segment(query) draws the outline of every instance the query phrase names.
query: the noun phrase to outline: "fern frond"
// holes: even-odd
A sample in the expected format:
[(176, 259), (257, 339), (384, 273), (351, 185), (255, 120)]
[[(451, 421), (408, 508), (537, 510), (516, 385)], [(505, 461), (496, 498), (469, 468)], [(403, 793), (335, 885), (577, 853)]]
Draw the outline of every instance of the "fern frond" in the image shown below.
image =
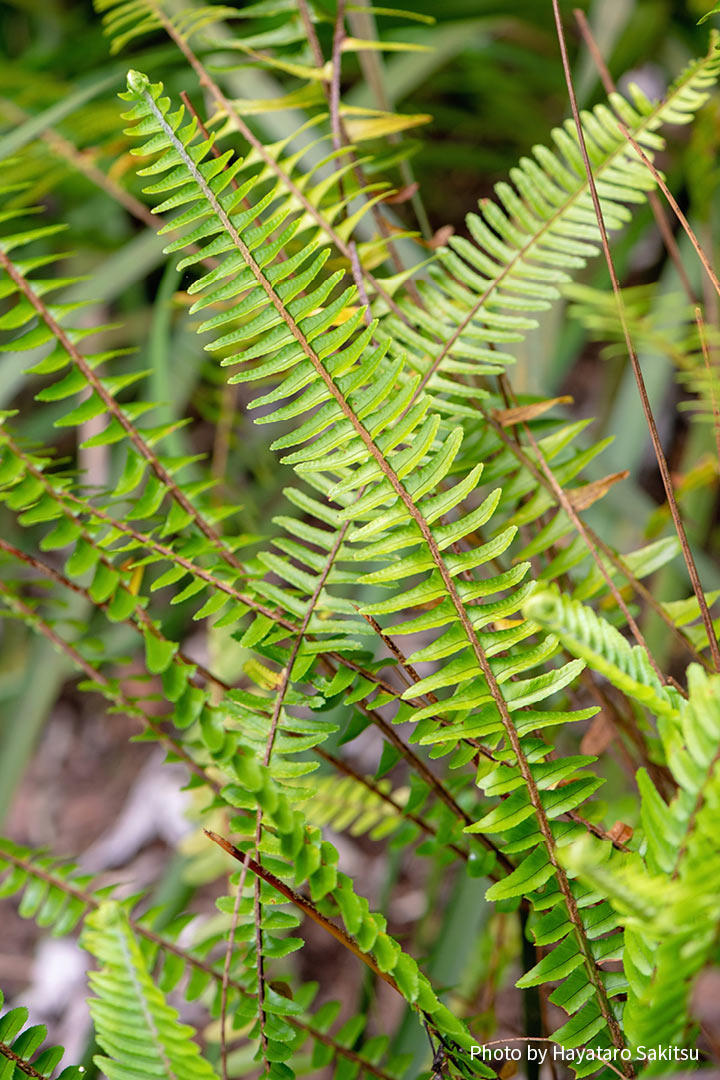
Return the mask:
[(526, 601), (523, 609), (527, 617), (557, 634), (569, 652), (585, 661), (629, 697), (646, 706), (657, 715), (671, 718), (677, 715), (679, 696), (676, 691), (662, 684), (648, 662), (646, 653), (637, 646), (631, 646), (619, 632), (591, 608), (561, 594), (556, 590), (537, 590)]
[[(558, 289), (599, 250), (599, 236), (574, 124), (570, 121), (552, 132), (556, 151), (539, 146), (511, 172), (511, 182), (496, 185), (497, 203), (484, 199), (479, 214), (467, 218), (472, 239), (452, 238), (441, 268), (431, 268), (432, 285), (418, 284), (426, 313), (416, 310), (409, 298), (399, 305), (423, 338), (413, 337), (391, 314), (382, 322), (388, 334), (410, 349), (410, 362), (431, 390), (442, 373), (459, 382), (463, 375), (497, 371), (513, 358), (503, 350), (504, 344), (521, 340), (535, 325), (532, 315), (559, 298)], [(585, 138), (608, 230), (620, 228), (630, 218), (626, 203), (642, 203), (653, 184), (606, 105), (582, 114)], [(707, 57), (693, 63), (672, 85), (663, 101), (652, 104), (636, 86), (632, 86), (632, 104), (617, 93), (610, 102), (632, 135), (648, 154), (662, 148), (663, 142), (656, 132), (665, 124), (687, 123), (705, 101), (720, 72), (717, 41), (714, 36)], [(447, 382), (437, 388), (446, 408), (462, 408), (462, 397), (453, 402), (453, 392)], [(433, 335), (441, 341), (440, 347), (430, 345)]]
[[(294, 261), (272, 262), (274, 251), (260, 253), (265, 230), (246, 228), (258, 210), (233, 216), (234, 195), (222, 196), (224, 182), (207, 159), (207, 143), (197, 143), (195, 125), (183, 125), (183, 112), (170, 113), (170, 101), (143, 76), (131, 72), (127, 99), (137, 103), (129, 115), (151, 139), (143, 149), (163, 155), (144, 172), (168, 174), (154, 189), (164, 194), (178, 188), (188, 223), (202, 216), (206, 235), (222, 235), (217, 251), (231, 249), (220, 268), (189, 287), (195, 293), (211, 287), (232, 273), (234, 293), (248, 292), (235, 314), (254, 313), (250, 322), (216, 341), (212, 348), (244, 348), (223, 361), (245, 365), (235, 380), (289, 372), (273, 391), (252, 403), (275, 406), (261, 421), (301, 418), (299, 428), (275, 442), (278, 448), (308, 444), (285, 458), (335, 502), (338, 526), (352, 520), (347, 541), (356, 561), (385, 561), (384, 569), (371, 571), (363, 580), (393, 587), (421, 574), (424, 584), (400, 592), (390, 602), (365, 609), (373, 614), (407, 610), (439, 598), (442, 605), (408, 623), (408, 629), (447, 627), (433, 644), (408, 659), (412, 663), (455, 654), (446, 682), (458, 687), (440, 703), (407, 715), (427, 725), (415, 732), (418, 739), (434, 728), (429, 715), (482, 708), (486, 733), (503, 733), (525, 787), (523, 813), (502, 821), (501, 832), (520, 827), (529, 816), (537, 823), (524, 843), (534, 868), (529, 874), (523, 864), (490, 890), (489, 896), (517, 895), (555, 876), (572, 932), (562, 945), (573, 959), (567, 971), (583, 967), (595, 1001), (595, 1029), (605, 1026), (617, 1046), (622, 1039), (572, 891), (557, 860), (551, 819), (576, 808), (598, 785), (583, 778), (559, 793), (541, 793), (512, 713), (516, 712), (531, 729), (542, 725), (543, 713), (522, 711), (566, 685), (580, 670), (577, 662), (528, 680), (508, 681), (545, 660), (556, 648), (553, 640), (497, 660), (489, 658), (509, 646), (508, 638), (480, 630), (493, 620), (518, 609), (523, 590), (498, 605), (471, 606), (473, 600), (517, 583), (523, 576), (475, 582), (473, 571), (507, 549), (516, 530), (505, 529), (491, 542), (457, 554), (451, 549), (491, 516), (497, 499), (491, 497), (450, 524), (431, 527), (442, 515), (449, 515), (479, 486), (480, 466), (446, 491), (441, 485), (452, 469), (463, 434), (458, 428), (442, 438), (439, 419), (424, 396), (411, 405), (415, 384), (401, 380), (402, 364), (384, 359), (386, 350), (373, 344), (374, 325), (361, 330), (363, 311), (345, 315), (354, 293), (347, 290), (323, 308), (330, 292), (326, 282), (306, 297), (297, 297), (299, 283), (308, 291), (320, 267), (313, 263), (306, 274), (300, 269), (315, 253), (314, 244), (301, 248)], [(288, 213), (271, 223), (292, 238), (298, 226)], [(512, 644), (536, 631), (535, 624), (526, 624)], [(525, 985), (545, 979), (545, 964)], [(322, 889), (331, 878), (323, 868)], [(262, 343), (250, 344), (262, 329)], [(402, 697), (415, 697), (413, 686)], [(253, 790), (259, 779), (243, 785)]]
[(153, 982), (121, 906), (108, 900), (87, 917), (81, 942), (100, 964), (100, 970), (89, 974), (90, 985), (96, 996), (90, 999), (90, 1009), (98, 1042), (108, 1056), (97, 1056), (94, 1061), (111, 1080), (130, 1080), (139, 1076), (162, 1076), (172, 1080), (209, 1080), (216, 1075), (209, 1063), (202, 1057), (191, 1026), (179, 1023), (177, 1011), (167, 1005), (163, 995)]

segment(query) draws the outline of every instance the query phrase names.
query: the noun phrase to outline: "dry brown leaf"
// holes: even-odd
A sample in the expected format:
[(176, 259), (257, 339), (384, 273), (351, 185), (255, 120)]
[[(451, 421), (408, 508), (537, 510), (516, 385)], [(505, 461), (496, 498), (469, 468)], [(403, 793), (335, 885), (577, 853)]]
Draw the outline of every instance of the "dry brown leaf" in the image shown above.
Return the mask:
[(443, 597), (437, 597), (437, 598), (415, 605), (420, 610), (431, 610), (436, 607), (443, 603)]
[(608, 832), (608, 836), (617, 843), (626, 844), (632, 838), (634, 829), (622, 821), (617, 821)]
[(587, 484), (575, 489), (566, 491), (569, 502), (576, 511), (585, 510), (604, 496), (613, 485), (626, 478), (629, 474), (629, 470), (623, 470)]
[(414, 182), (404, 187), (390, 193), (381, 200), (384, 204), (398, 204), (406, 202), (411, 199), (414, 194), (418, 191), (419, 186), (418, 182)]
[(447, 225), (440, 227), (426, 243), (426, 246), (434, 250), (445, 245), (450, 237), (454, 234), (454, 227), (450, 225)]
[(510, 426), (531, 420), (547, 411), (557, 404), (571, 403), (573, 399), (569, 394), (504, 410), (493, 410), (493, 417), (504, 427)]
[(601, 711), (595, 717), (581, 741), (580, 752), (585, 755), (599, 756), (606, 750), (615, 737), (615, 730), (613, 722)]

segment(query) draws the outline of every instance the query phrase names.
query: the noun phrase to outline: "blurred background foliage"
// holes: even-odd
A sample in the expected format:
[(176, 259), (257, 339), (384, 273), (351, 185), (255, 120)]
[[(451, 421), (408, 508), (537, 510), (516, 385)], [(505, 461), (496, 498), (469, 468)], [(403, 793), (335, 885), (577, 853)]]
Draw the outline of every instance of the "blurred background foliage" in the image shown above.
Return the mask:
[[(106, 323), (105, 341), (138, 349), (153, 379), (152, 396), (167, 401), (167, 417), (190, 415), (194, 424), (176, 432), (177, 452), (207, 453), (228, 499), (241, 506), (242, 529), (252, 534), (265, 532), (287, 478), (266, 447), (265, 431), (234, 422), (244, 400), (223, 384), (186, 319), (182, 275), (164, 260), (140, 191), (116, 102), (128, 66), (159, 72), (171, 93), (186, 90), (203, 116), (207, 114), (194, 74), (160, 30), (113, 57), (91, 3), (66, 0), (6, 0), (0, 7), (0, 156), (9, 209), (43, 204), (43, 221), (69, 225), (73, 270), (91, 277), (91, 288), (71, 286), (62, 299), (91, 295), (100, 302), (87, 317)], [(387, 52), (345, 56), (342, 99), (355, 108), (378, 106), (427, 119), (388, 141), (366, 140), (406, 200), (387, 207), (396, 227), (419, 232), (403, 249), (416, 262), (451, 229), (465, 234), (464, 215), (569, 113), (550, 0), (414, 0), (411, 20), (391, 13), (378, 21)], [(0, 627), (0, 818), (12, 813), (17, 839), (79, 852), (95, 841), (122, 811), (145, 758), (125, 759), (125, 731), (98, 736), (87, 700), (81, 703), (62, 659), (20, 625)], [(667, 512), (634, 384), (609, 304), (606, 269), (596, 260), (563, 305), (555, 305), (518, 351), (514, 388), (550, 396), (571, 394), (570, 413), (595, 419), (588, 435), (615, 437), (598, 466), (597, 476), (629, 468), (631, 476), (586, 514), (607, 541), (625, 551), (657, 537), (667, 527)], [(699, 350), (692, 336), (692, 312), (649, 209), (642, 205), (612, 247), (628, 298), (647, 383), (706, 590), (718, 587), (718, 467), (711, 422), (690, 424), (700, 390), (687, 363)], [(636, 80), (650, 96), (658, 96), (691, 58), (706, 52), (708, 27), (696, 24), (709, 5), (705, 0), (585, 0), (584, 10), (613, 77), (622, 89)], [(277, 65), (269, 71), (250, 55), (216, 40), (208, 55), (228, 93), (245, 100), (248, 122), (265, 140), (287, 134), (321, 106), (301, 78)], [(661, 163), (669, 183), (712, 259), (720, 241), (717, 199), (720, 103), (716, 94), (690, 129), (671, 129)], [(443, 982), (455, 983), (465, 970), (468, 920), (479, 910), (474, 882), (465, 882), (442, 913), (430, 907), (415, 929), (419, 944), (441, 941), (427, 968)], [(53, 408), (34, 409), (27, 354), (0, 358), (0, 409), (22, 408), (24, 435), (76, 458), (76, 434), (52, 428)], [(253, 18), (252, 5), (238, 4), (228, 26), (255, 50), (311, 64), (307, 41), (277, 39), (272, 17)], [(605, 97), (597, 71), (577, 32), (572, 2), (563, 5), (580, 101), (586, 107)], [(677, 237), (694, 294), (704, 302), (709, 332), (717, 338), (718, 308), (681, 233)], [(19, 990), (29, 977), (19, 958), (28, 955), (28, 941), (18, 937), (0, 958), (0, 977)], [(489, 994), (500, 986), (510, 950), (498, 934), (493, 955), (475, 958), (493, 972)], [(116, 469), (111, 447), (79, 460), (91, 483)], [(677, 566), (660, 571), (652, 587), (664, 600), (686, 594)], [(298, 92), (296, 111), (254, 113), (251, 100)], [(181, 906), (188, 894), (174, 863), (161, 879), (160, 894)], [(331, 17), (318, 28), (325, 55), (330, 55), (333, 4), (321, 0), (313, 6)], [(645, 629), (659, 663), (669, 660), (663, 635), (650, 618)], [(228, 662), (220, 635), (195, 645), (210, 651), (220, 672)], [(387, 895), (397, 884), (398, 862), (373, 870)], [(175, 608), (177, 632), (193, 638), (189, 612)], [(11, 543), (18, 539), (3, 508), (0, 529)], [(83, 776), (93, 772), (98, 804), (84, 787)], [(53, 251), (67, 250), (61, 232), (47, 241)], [(27, 793), (46, 777), (41, 802)], [(119, 628), (114, 646), (120, 654), (127, 645)], [(417, 46), (411, 51), (392, 50), (397, 40)], [(68, 738), (57, 736), (58, 717), (64, 718)], [(43, 756), (41, 736), (45, 730), (52, 752)]]

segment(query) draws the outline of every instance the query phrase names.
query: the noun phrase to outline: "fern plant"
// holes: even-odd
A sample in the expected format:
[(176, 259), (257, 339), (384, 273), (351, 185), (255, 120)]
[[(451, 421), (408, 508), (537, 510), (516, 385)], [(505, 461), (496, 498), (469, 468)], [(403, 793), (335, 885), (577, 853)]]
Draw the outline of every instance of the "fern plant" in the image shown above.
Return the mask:
[[(714, 597), (695, 594), (674, 607), (655, 598), (642, 579), (688, 551), (673, 534), (620, 554), (580, 516), (625, 477), (589, 472), (604, 448), (558, 410), (559, 398), (514, 394), (507, 378), (515, 347), (603, 245), (601, 225), (620, 231), (655, 183), (616, 118), (647, 155), (663, 148), (662, 126), (691, 122), (720, 74), (717, 41), (654, 103), (635, 87), (553, 132), (554, 152), (538, 146), (467, 220), (468, 234), (406, 270), (378, 204), (388, 195), (383, 147), (360, 153), (357, 145), (417, 124), (385, 109), (360, 112), (339, 104), (340, 54), (367, 51), (370, 43), (346, 34), (342, 4), (335, 15), (331, 62), (322, 61), (323, 12), (304, 3), (196, 8), (178, 15), (159, 0), (99, 2), (116, 49), (161, 30), (169, 34), (206, 91), (209, 129), (194, 106), (135, 69), (128, 72), (124, 118), (147, 196), (205, 350), (259, 426), (272, 424), (270, 444), (288, 485), (268, 539), (253, 534), (185, 434), (191, 419), (171, 420), (110, 325), (89, 319), (56, 241), (58, 225), (31, 221), (11, 179), (1, 248), (4, 351), (28, 353), (36, 400), (59, 430), (81, 431), (79, 453), (108, 448), (112, 479), (94, 485), (61, 443), (39, 446), (10, 410), (0, 426), (0, 497), (22, 540), (0, 540), (5, 570), (0, 589), (5, 612), (46, 638), (82, 675), (81, 689), (100, 694), (185, 769), (215, 874), (231, 876), (212, 921), (183, 914), (158, 931), (139, 894), (126, 901), (57, 857), (1, 841), (2, 894), (22, 893), (19, 912), (64, 935), (82, 923), (81, 942), (100, 967), (89, 976), (98, 1068), (110, 1077), (262, 1074), (283, 1080), (333, 1064), (337, 1076), (402, 1077), (409, 1066), (403, 1050), (360, 1009), (338, 1025), (339, 1002), (312, 1007), (317, 986), (304, 981), (297, 956), (310, 923), (403, 1004), (427, 1042), (425, 1061), (436, 1075), (494, 1076), (480, 1056), (472, 1011), (448, 996), (348, 873), (333, 834), (346, 830), (427, 860), (432, 873), (485, 879), (484, 901), (517, 920), (525, 939), (515, 984), (523, 993), (528, 1039), (551, 1040), (569, 1054), (579, 1077), (612, 1066), (632, 1077), (651, 1028), (662, 1042), (687, 1039), (693, 978), (714, 958), (715, 878), (701, 856), (716, 819), (713, 657), (718, 643), (686, 626)], [(306, 106), (307, 124), (275, 142), (264, 143), (244, 119), (251, 107), (226, 96), (214, 76), (218, 51), (236, 50), (301, 82), (259, 111)], [(616, 716), (642, 800), (639, 828), (631, 839), (616, 830), (596, 796), (608, 777), (596, 753), (576, 752), (574, 733), (600, 711)], [(175, 604), (242, 660), (235, 679), (192, 655), (172, 614)], [(640, 626), (642, 606), (650, 608), (691, 664), (688, 689), (662, 671)], [(207, 1024), (194, 1030), (165, 998), (174, 990), (202, 1006)], [(353, 762), (353, 744), (367, 731), (378, 749), (374, 776)], [(703, 939), (687, 950), (692, 928), (679, 912), (690, 896), (701, 898)], [(264, 30), (232, 38), (227, 23), (257, 17)], [(675, 955), (683, 954), (682, 980), (672, 980)], [(548, 1024), (546, 998), (564, 1017)]]

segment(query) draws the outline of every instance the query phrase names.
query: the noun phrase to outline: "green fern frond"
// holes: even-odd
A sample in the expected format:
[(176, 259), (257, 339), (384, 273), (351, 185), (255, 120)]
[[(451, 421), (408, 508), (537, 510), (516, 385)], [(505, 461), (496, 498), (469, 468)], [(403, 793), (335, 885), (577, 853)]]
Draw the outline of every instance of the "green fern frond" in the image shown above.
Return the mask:
[[(570, 121), (552, 132), (556, 151), (539, 146), (511, 172), (511, 182), (496, 185), (497, 202), (483, 200), (479, 214), (470, 214), (467, 220), (472, 239), (452, 237), (441, 267), (430, 267), (431, 284), (419, 283), (424, 311), (406, 297), (399, 306), (414, 328), (413, 333), (391, 312), (383, 321), (383, 332), (409, 350), (409, 362), (432, 392), (435, 387), (438, 407), (461, 412), (467, 407), (452, 385), (464, 376), (498, 372), (514, 359), (505, 346), (520, 340), (536, 325), (533, 315), (558, 299), (560, 288), (599, 251), (599, 236), (574, 124)], [(619, 229), (630, 219), (627, 203), (642, 203), (654, 182), (621, 132), (612, 111), (604, 104), (582, 114), (585, 139), (608, 230)], [(717, 39), (713, 36), (707, 57), (693, 63), (672, 85), (663, 101), (652, 104), (636, 86), (631, 87), (632, 103), (613, 93), (609, 104), (647, 154), (664, 146), (656, 131), (665, 124), (687, 123), (706, 99), (720, 72)]]
[(631, 646), (621, 633), (598, 615), (593, 609), (561, 594), (556, 590), (536, 590), (523, 605), (526, 616), (555, 633), (569, 652), (582, 659), (624, 693), (660, 716), (671, 718), (677, 715), (679, 696), (676, 691), (664, 685), (650, 665), (646, 651), (638, 646)]
[[(582, 665), (576, 662), (527, 680), (509, 680), (546, 660), (556, 647), (554, 640), (495, 659), (496, 655), (537, 631), (537, 624), (527, 623), (512, 637), (480, 628), (518, 609), (527, 590), (519, 590), (497, 605), (472, 606), (472, 601), (519, 582), (523, 577), (476, 580), (474, 570), (505, 552), (516, 529), (503, 529), (492, 542), (461, 553), (451, 548), (491, 517), (498, 498), (491, 497), (450, 524), (433, 526), (438, 519), (451, 513), (479, 486), (480, 466), (449, 488), (440, 486), (452, 470), (463, 436), (458, 427), (445, 436), (426, 396), (411, 404), (416, 383), (403, 380), (403, 363), (385, 359), (385, 348), (373, 345), (374, 323), (362, 330), (363, 311), (347, 312), (354, 293), (349, 289), (330, 301), (327, 282), (303, 298), (297, 295), (299, 281), (308, 292), (320, 268), (313, 262), (305, 275), (301, 268), (316, 254), (314, 244), (302, 246), (292, 260), (273, 262), (274, 250), (262, 247), (265, 229), (247, 227), (260, 211), (258, 207), (234, 216), (235, 194), (222, 195), (226, 182), (213, 161), (207, 161), (208, 144), (197, 141), (195, 125), (183, 123), (183, 110), (171, 113), (169, 100), (143, 76), (131, 72), (127, 99), (137, 103), (130, 115), (142, 135), (152, 136), (142, 150), (162, 153), (144, 172), (168, 174), (154, 189), (191, 206), (183, 215), (188, 225), (202, 217), (205, 236), (221, 235), (216, 254), (231, 249), (223, 264), (190, 287), (192, 293), (211, 288), (210, 301), (217, 298), (216, 283), (232, 274), (233, 294), (247, 293), (235, 315), (253, 314), (250, 322), (217, 340), (211, 348), (234, 350), (223, 362), (244, 364), (237, 381), (284, 373), (279, 386), (251, 404), (275, 407), (261, 421), (299, 418), (300, 427), (274, 444), (281, 449), (309, 443), (284, 458), (340, 508), (335, 519), (342, 530), (348, 521), (347, 542), (355, 562), (385, 563), (364, 580), (400, 590), (389, 603), (365, 607), (368, 615), (410, 610), (434, 600), (442, 601), (430, 614), (416, 612), (407, 629), (442, 628), (436, 642), (408, 658), (408, 664), (454, 655), (446, 681), (453, 689), (442, 702), (396, 715), (417, 721), (416, 740), (438, 731), (437, 714), (480, 709), (484, 734), (504, 734), (528, 790), (522, 814), (504, 819), (498, 828), (512, 841), (504, 850), (532, 850), (527, 859), (487, 893), (490, 898), (523, 894), (555, 876), (569, 914), (570, 933), (559, 947), (569, 954), (563, 975), (583, 967), (593, 999), (593, 1030), (606, 1028), (616, 1045), (621, 1037), (581, 916), (555, 856), (556, 833), (551, 822), (580, 805), (599, 784), (593, 777), (582, 778), (557, 792), (543, 793), (536, 783), (521, 735), (542, 726), (545, 715), (529, 708), (568, 684)], [(319, 851), (310, 864), (319, 876), (320, 897), (332, 886), (335, 873)], [(290, 241), (298, 228), (288, 211), (268, 221)], [(269, 780), (253, 774), (240, 785), (247, 791), (263, 791)], [(527, 977), (526, 985), (544, 981), (549, 963)], [(281, 830), (272, 800), (260, 807)], [(424, 583), (408, 590), (404, 582), (421, 574)], [(447, 750), (453, 749), (468, 732), (459, 730)], [(547, 722), (562, 722), (568, 715), (549, 713)], [(412, 686), (402, 697), (414, 699), (417, 688)]]
[(153, 982), (121, 906), (108, 900), (86, 919), (81, 942), (101, 965), (99, 971), (89, 973), (90, 985), (96, 996), (90, 999), (90, 1009), (98, 1042), (108, 1056), (97, 1056), (94, 1061), (111, 1080), (127, 1080), (141, 1076), (161, 1076), (171, 1080), (209, 1080), (216, 1075), (209, 1063), (202, 1057), (191, 1026), (179, 1023), (177, 1011), (167, 1005), (163, 995)]

